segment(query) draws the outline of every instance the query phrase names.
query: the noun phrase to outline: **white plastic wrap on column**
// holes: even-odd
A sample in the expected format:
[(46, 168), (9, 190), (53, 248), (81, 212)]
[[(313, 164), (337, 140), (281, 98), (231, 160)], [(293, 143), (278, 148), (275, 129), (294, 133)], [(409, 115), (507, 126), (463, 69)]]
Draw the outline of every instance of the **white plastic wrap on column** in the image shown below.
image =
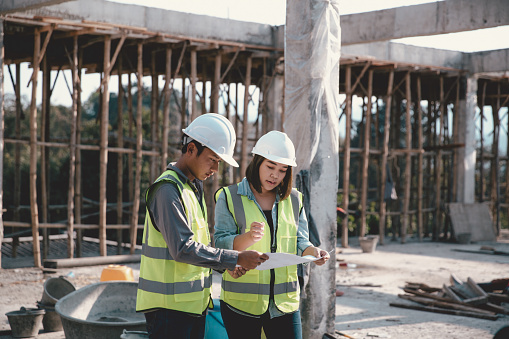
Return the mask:
[[(308, 169), (316, 154), (322, 128), (331, 128), (330, 135), (338, 136), (339, 103), (338, 105), (339, 77), (338, 67), (340, 56), (340, 39), (341, 35), (339, 9), (339, 0), (322, 1), (314, 0), (312, 1), (296, 1), (288, 4), (287, 13), (285, 48), (285, 110), (284, 129), (296, 146), (297, 156), (297, 162), (299, 170)], [(288, 22), (288, 17), (292, 14), (288, 11), (298, 11), (299, 16), (304, 18), (297, 23)], [(338, 142), (331, 144), (333, 154), (338, 153)], [(300, 149), (311, 149), (311, 155), (307, 152), (299, 152)]]

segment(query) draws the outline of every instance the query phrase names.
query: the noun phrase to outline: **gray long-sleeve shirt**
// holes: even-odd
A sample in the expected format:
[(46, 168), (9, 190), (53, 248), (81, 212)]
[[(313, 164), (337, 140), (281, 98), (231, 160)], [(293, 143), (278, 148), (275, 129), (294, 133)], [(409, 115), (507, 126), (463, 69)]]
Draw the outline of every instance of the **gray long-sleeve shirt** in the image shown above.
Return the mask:
[[(176, 185), (163, 181), (150, 188), (146, 203), (153, 224), (161, 233), (168, 247), (170, 255), (175, 261), (218, 270), (230, 269), (234, 269), (238, 259), (238, 252), (233, 250), (217, 249), (194, 241), (194, 234), (188, 222), (185, 212), (183, 202), (180, 197), (179, 191)], [(182, 181), (188, 183), (193, 189), (200, 203), (203, 198), (203, 186), (202, 181), (195, 179), (193, 183), (185, 176), (183, 172), (172, 164), (167, 167), (176, 172)]]

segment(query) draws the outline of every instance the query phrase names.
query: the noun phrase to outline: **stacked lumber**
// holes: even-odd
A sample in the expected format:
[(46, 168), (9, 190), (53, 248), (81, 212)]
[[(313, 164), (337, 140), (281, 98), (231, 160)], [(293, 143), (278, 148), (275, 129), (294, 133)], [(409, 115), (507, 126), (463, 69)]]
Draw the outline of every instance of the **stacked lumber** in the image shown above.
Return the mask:
[(466, 282), (462, 282), (451, 274), (450, 285), (444, 284), (442, 288), (432, 287), (422, 283), (407, 282), (403, 289), (406, 294), (398, 294), (399, 298), (413, 302), (414, 303), (390, 303), (390, 306), (438, 313), (470, 317), (491, 320), (497, 320), (500, 316), (509, 314), (509, 295), (506, 293), (509, 286), (509, 279), (497, 279), (489, 283), (477, 284), (473, 279), (469, 277)]

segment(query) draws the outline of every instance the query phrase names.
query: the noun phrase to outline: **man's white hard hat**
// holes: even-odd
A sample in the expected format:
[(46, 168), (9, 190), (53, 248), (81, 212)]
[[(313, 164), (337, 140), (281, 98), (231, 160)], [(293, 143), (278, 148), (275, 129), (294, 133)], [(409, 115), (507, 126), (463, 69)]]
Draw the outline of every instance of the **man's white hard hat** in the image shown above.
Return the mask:
[(186, 128), (182, 130), (185, 135), (199, 142), (214, 152), (223, 160), (232, 166), (237, 167), (239, 166), (233, 157), (236, 140), (236, 134), (233, 126), (229, 120), (217, 113), (208, 113), (199, 116), (189, 124)]
[(259, 138), (252, 151), (252, 154), (257, 154), (269, 160), (286, 165), (294, 167), (297, 166), (294, 146), (287, 134), (279, 131), (271, 131)]

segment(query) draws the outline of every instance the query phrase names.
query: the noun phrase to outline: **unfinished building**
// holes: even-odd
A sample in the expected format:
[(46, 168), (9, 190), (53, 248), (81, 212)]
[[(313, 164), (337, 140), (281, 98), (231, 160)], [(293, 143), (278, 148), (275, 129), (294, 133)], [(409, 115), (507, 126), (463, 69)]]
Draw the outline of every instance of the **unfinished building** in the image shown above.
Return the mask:
[[(14, 159), (14, 178), (3, 178), (3, 188), (9, 185), (11, 199), (1, 201), (0, 227), (10, 239), (11, 249), (25, 229), (36, 239), (44, 235), (42, 252), (38, 241), (32, 242), (33, 265), (40, 266), (47, 255), (49, 230), (57, 229), (68, 235), (67, 257), (81, 256), (82, 230), (98, 230), (100, 256), (107, 255), (107, 242), (130, 243), (129, 250), (133, 254), (144, 215), (143, 190), (179, 152), (179, 130), (200, 113), (223, 112), (237, 128), (237, 160), (241, 164), (239, 171), (225, 170), (206, 186), (210, 206), (217, 187), (235, 182), (243, 176), (253, 141), (271, 129), (283, 130), (285, 125), (284, 84), (284, 28), (96, 0), (60, 1), (26, 1), (2, 8), (3, 49), (2, 82), (11, 81), (16, 91), (16, 130), (0, 140), (5, 145), (0, 160), (8, 156)], [(494, 232), (508, 225), (507, 152), (500, 154), (502, 133), (507, 134), (507, 109), (509, 87), (506, 72), (509, 68), (507, 50), (467, 54), (458, 52), (428, 49), (391, 43), (390, 39), (479, 29), (509, 24), (509, 4), (501, 0), (483, 2), (452, 0), (443, 2), (405, 7), (374, 12), (341, 16), (342, 42), (339, 77), (341, 115), (338, 124), (344, 127), (340, 144), (340, 178), (338, 206), (348, 213), (357, 213), (357, 236), (376, 229), (382, 243), (387, 234), (405, 241), (408, 235), (436, 240), (454, 238), (454, 232), (448, 217), (449, 203), (488, 203), (495, 224)], [(69, 133), (65, 138), (53, 136), (50, 129), (52, 82), (65, 69), (72, 73), (69, 89), (73, 99)], [(80, 133), (82, 117), (81, 79), (84, 73), (100, 73), (100, 107), (97, 120), (98, 140), (82, 140)], [(83, 151), (93, 151), (98, 160), (98, 197), (95, 201), (84, 195), (81, 157)], [(49, 187), (49, 168), (50, 149), (64, 149), (69, 160), (67, 187)], [(28, 130), (21, 130), (20, 65), (28, 62), (32, 73)], [(66, 219), (58, 222), (51, 217), (53, 206), (50, 191), (67, 190)], [(110, 78), (114, 74), (119, 78), (116, 126), (110, 122)], [(143, 79), (151, 77), (150, 121), (142, 121)], [(112, 157), (116, 157), (115, 192), (107, 192)], [(340, 226), (341, 246), (348, 246), (348, 215)], [(362, 98), (361, 119), (353, 122), (354, 98)], [(20, 195), (22, 183), (29, 185), (29, 205), (23, 206)], [(21, 177), (21, 154), (28, 154), (29, 175)], [(169, 104), (176, 91), (181, 91), (175, 107)], [(245, 113), (257, 107), (255, 117), (251, 122)], [(97, 222), (88, 222), (87, 214), (95, 214)], [(123, 239), (121, 230), (129, 230), (129, 239)], [(143, 124), (148, 125), (149, 134), (141, 132)], [(164, 79), (164, 87), (158, 88), (159, 79)], [(259, 102), (252, 103), (256, 91)], [(25, 206), (29, 214), (19, 214)], [(491, 120), (490, 130), (483, 124)], [(36, 88), (40, 82), (43, 96)], [(393, 186), (397, 194), (390, 198)], [(177, 79), (182, 87), (174, 88)], [(487, 106), (492, 115), (487, 117)]]

